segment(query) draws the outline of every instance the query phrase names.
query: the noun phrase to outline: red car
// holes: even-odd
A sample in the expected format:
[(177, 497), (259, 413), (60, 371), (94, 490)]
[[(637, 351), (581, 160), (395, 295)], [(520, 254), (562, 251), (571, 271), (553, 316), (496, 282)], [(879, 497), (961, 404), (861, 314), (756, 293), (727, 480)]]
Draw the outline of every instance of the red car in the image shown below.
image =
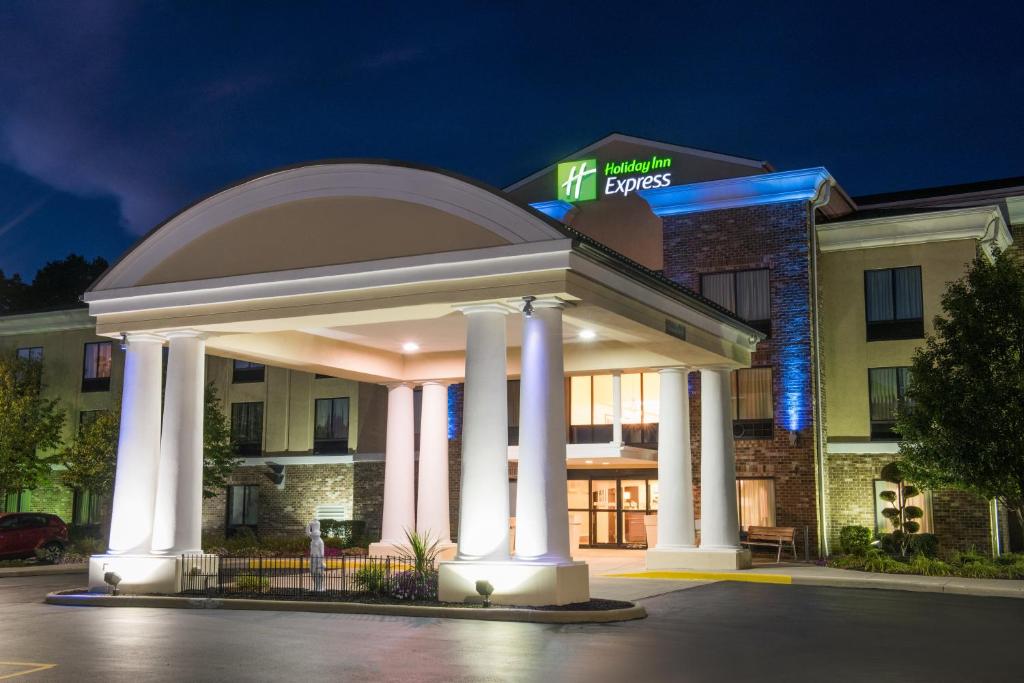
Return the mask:
[(68, 526), (57, 516), (53, 514), (20, 512), (21, 513), (0, 513), (0, 558), (29, 558), (35, 556), (37, 549), (41, 549), (51, 557), (61, 554), (68, 542)]

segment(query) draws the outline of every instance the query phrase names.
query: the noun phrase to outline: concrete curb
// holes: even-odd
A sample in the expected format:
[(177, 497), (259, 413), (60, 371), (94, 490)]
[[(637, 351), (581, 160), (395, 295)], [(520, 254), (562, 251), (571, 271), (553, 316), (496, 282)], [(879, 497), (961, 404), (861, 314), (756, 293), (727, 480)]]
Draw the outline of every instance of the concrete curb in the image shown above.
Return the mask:
[(49, 593), (44, 600), (49, 604), (72, 606), (170, 608), (185, 609), (224, 609), (354, 614), (520, 622), (557, 624), (618, 622), (646, 618), (647, 612), (643, 606), (603, 611), (551, 611), (505, 608), (497, 606), (489, 608), (439, 607), (427, 606), (273, 600), (198, 598), (163, 596), (116, 596), (97, 594), (71, 594)]
[(28, 566), (24, 567), (8, 567), (0, 568), (0, 578), (11, 577), (24, 577), (54, 575), (75, 574), (83, 574), (88, 572), (88, 566), (85, 562), (76, 564)]

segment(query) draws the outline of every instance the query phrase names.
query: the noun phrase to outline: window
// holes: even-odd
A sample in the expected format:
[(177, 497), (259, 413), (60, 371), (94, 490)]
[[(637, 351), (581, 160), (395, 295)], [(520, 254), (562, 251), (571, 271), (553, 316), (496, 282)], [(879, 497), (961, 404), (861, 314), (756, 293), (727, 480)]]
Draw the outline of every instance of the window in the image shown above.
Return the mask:
[(348, 453), (349, 399), (345, 398), (334, 398), (316, 399), (315, 404), (314, 443), (314, 453)]
[(112, 342), (93, 342), (84, 344), (84, 353), (83, 376), (81, 387), (82, 392), (109, 391), (110, 385)]
[[(610, 443), (613, 436), (614, 410), (613, 399), (613, 376), (607, 375), (571, 376), (568, 381), (570, 443)], [(660, 376), (656, 373), (626, 373), (621, 375), (621, 385), (623, 440), (632, 445), (653, 444), (657, 442), (657, 431), (659, 404)]]
[(241, 527), (247, 527), (254, 530), (258, 527), (258, 510), (259, 488), (255, 485), (233, 485), (228, 487), (227, 516), (227, 528), (229, 535)]
[(910, 369), (907, 367), (869, 368), (870, 431), (872, 440), (883, 441), (897, 440), (898, 436), (893, 430), (899, 411), (909, 406), (905, 393), (910, 381)]
[(265, 374), (265, 365), (237, 359), (233, 361), (233, 372), (232, 383), (248, 383), (263, 382)]
[(736, 479), (737, 495), (738, 518), (741, 530), (748, 531), (750, 526), (775, 526), (775, 510), (774, 481), (770, 479)]
[(756, 367), (733, 371), (731, 378), (731, 394), (733, 429), (734, 437), (738, 439), (770, 439), (773, 435), (773, 412), (772, 367)]
[(73, 496), (72, 519), (72, 525), (77, 526), (95, 526), (100, 524), (100, 497), (87, 490), (79, 489), (74, 489)]
[[(875, 528), (876, 534), (893, 533), (893, 524), (882, 514), (882, 510), (892, 506), (879, 497), (883, 491), (891, 491), (898, 492), (898, 485), (894, 483), (880, 480), (874, 480), (874, 488)], [(931, 493), (927, 490), (918, 495), (904, 500), (905, 504), (920, 507), (924, 513), (923, 517), (917, 520), (920, 525), (919, 533), (933, 533), (931, 499)]]
[(701, 276), (701, 289), (703, 296), (734, 313), (752, 327), (766, 334), (770, 334), (770, 282), (768, 269), (758, 269), (723, 273), (705, 274)]
[(865, 301), (867, 324), (867, 341), (920, 338), (924, 336), (921, 270), (919, 266), (865, 271)]
[(242, 455), (259, 456), (262, 452), (263, 430), (263, 402), (258, 402), (232, 403), (231, 426), (232, 438), (237, 454)]
[(4, 511), (9, 512), (22, 512), (27, 510), (30, 505), (31, 499), (31, 493), (27, 490), (21, 490), (19, 491), (12, 491), (7, 493), (3, 500), (4, 504)]
[(43, 347), (26, 347), (17, 349), (17, 356), (19, 359), (28, 360), (36, 362), (42, 362), (43, 358)]

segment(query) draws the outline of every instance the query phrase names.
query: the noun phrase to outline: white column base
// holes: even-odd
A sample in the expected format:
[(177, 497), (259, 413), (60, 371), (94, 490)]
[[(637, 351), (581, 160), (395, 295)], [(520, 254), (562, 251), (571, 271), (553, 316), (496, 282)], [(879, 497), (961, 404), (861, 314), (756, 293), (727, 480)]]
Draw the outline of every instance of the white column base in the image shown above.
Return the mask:
[(646, 567), (650, 570), (665, 570), (680, 569), (703, 570), (733, 570), (748, 569), (752, 567), (751, 554), (748, 549), (703, 549), (695, 547), (691, 548), (654, 548), (646, 551)]
[[(180, 556), (158, 555), (153, 554), (141, 555), (92, 555), (89, 561), (89, 577), (88, 588), (90, 592), (110, 592), (110, 587), (104, 580), (105, 573), (111, 571), (116, 573), (122, 578), (118, 588), (118, 593), (179, 593), (182, 588), (182, 560)], [(216, 573), (218, 560), (216, 555), (196, 555), (192, 556), (201, 561), (204, 571)]]
[(497, 562), (475, 561), (441, 562), (439, 569), (439, 600), (446, 602), (467, 603), (479, 603), (483, 600), (476, 590), (476, 581), (487, 580), (493, 585), (494, 591), (490, 599), (492, 604), (530, 606), (561, 605), (590, 601), (589, 569), (585, 562), (575, 562), (563, 564), (547, 564), (517, 561)]

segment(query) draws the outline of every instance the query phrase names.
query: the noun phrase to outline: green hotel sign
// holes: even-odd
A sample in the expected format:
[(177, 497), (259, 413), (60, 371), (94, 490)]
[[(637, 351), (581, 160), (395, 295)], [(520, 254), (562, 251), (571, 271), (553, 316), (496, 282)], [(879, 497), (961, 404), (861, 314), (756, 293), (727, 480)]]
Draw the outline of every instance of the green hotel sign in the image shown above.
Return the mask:
[(601, 196), (620, 196), (625, 197), (638, 190), (666, 187), (671, 184), (671, 158), (653, 155), (648, 159), (631, 159), (620, 161), (609, 161), (600, 166), (597, 159), (583, 159), (559, 163), (557, 167), (557, 199), (572, 203), (597, 199)]

